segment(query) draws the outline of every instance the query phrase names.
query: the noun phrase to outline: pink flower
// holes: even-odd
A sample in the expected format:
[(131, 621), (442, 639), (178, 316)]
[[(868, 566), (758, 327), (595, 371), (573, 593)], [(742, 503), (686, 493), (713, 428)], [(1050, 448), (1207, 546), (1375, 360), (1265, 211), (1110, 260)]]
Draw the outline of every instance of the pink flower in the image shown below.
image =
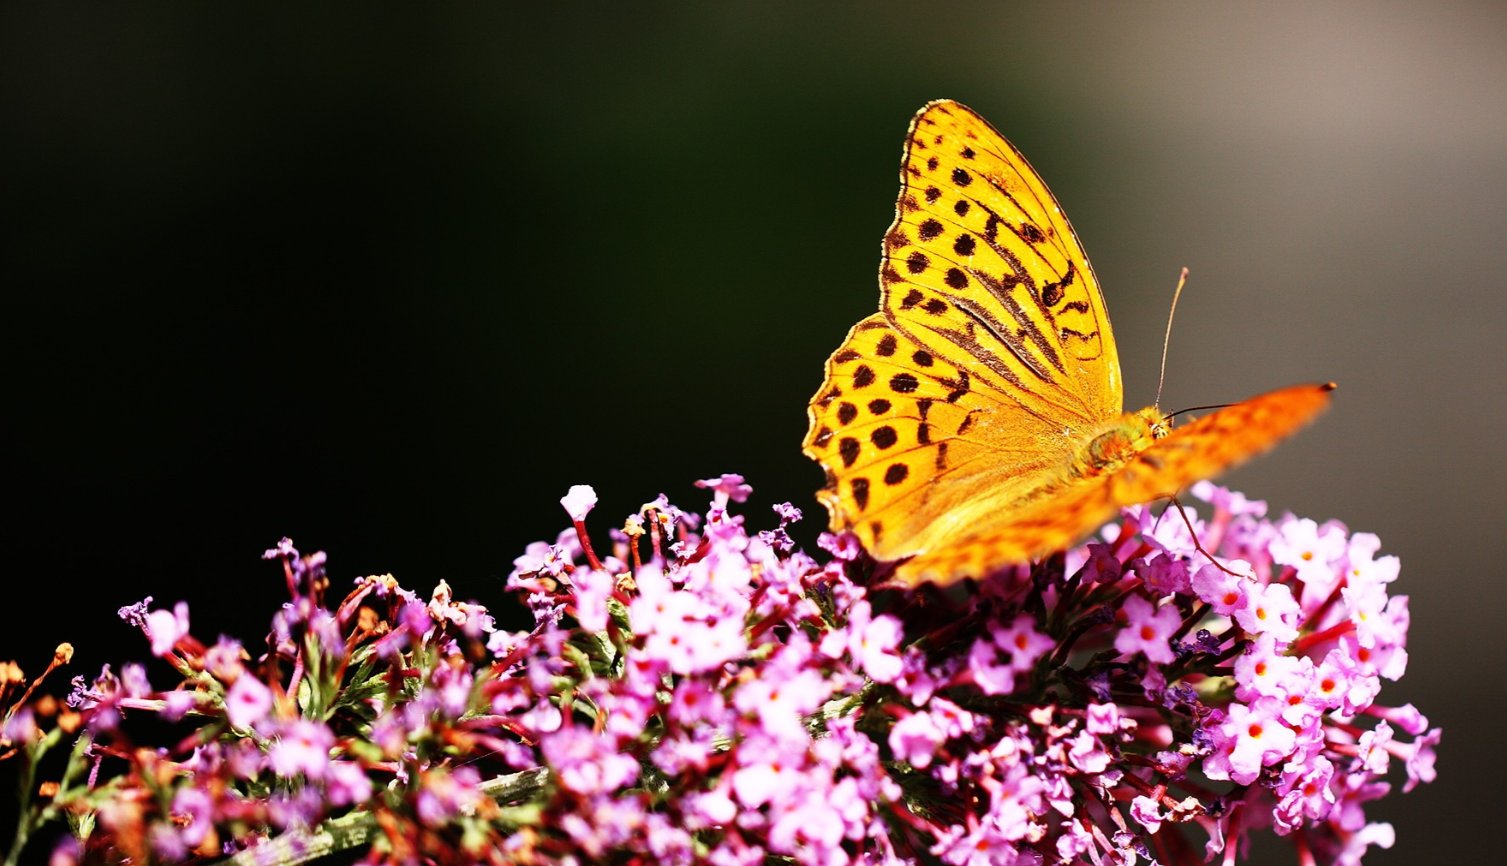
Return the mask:
[(777, 737), (806, 737), (803, 716), (817, 709), (831, 692), (830, 686), (816, 671), (802, 670), (790, 673), (773, 670), (767, 676), (747, 682), (740, 686), (734, 696), (734, 704), (742, 714), (757, 717), (761, 729)]
[(225, 699), (225, 708), (227, 719), (234, 728), (249, 729), (266, 718), (272, 707), (273, 697), (270, 689), (250, 675), (241, 675), (227, 692)]
[(177, 790), (173, 797), (171, 812), (179, 828), (178, 833), (182, 845), (189, 849), (196, 848), (204, 841), (213, 825), (213, 802), (208, 793), (191, 785), (185, 785)]
[(1103, 773), (1109, 766), (1111, 759), (1098, 738), (1086, 731), (1082, 731), (1069, 742), (1069, 756), (1073, 765), (1085, 773), (1094, 774)]
[(1007, 694), (1015, 688), (1015, 671), (1010, 665), (1000, 663), (998, 650), (992, 641), (980, 638), (974, 641), (967, 659), (968, 669), (972, 681), (985, 695), (994, 695)]
[(1281, 717), (1281, 702), (1273, 698), (1263, 697), (1250, 704), (1232, 703), (1223, 730), (1231, 738), (1232, 748), (1229, 757), (1229, 778), (1240, 784), (1250, 784), (1255, 781), (1263, 767), (1281, 763), (1292, 750), (1296, 742), (1296, 733), (1283, 723)]
[[(1433, 779), (1439, 733), (1417, 709), (1375, 704), (1382, 681), (1406, 666), (1407, 598), (1390, 595), (1396, 559), (1378, 556), (1375, 537), (1288, 517), (1265, 521), (1263, 504), (1203, 483), (1215, 514), (1193, 526), (1138, 505), (1101, 536), (1126, 536), (997, 573), (971, 591), (894, 589), (852, 536), (824, 538), (836, 556), (821, 560), (795, 549), (784, 529), (798, 510), (776, 505), (781, 529), (755, 533), (729, 508), (750, 494), (739, 475), (702, 481), (714, 493), (706, 517), (680, 512), (661, 496), (600, 557), (585, 548), (583, 527), (596, 495), (580, 485), (562, 500), (577, 527), (521, 556), (508, 584), (534, 614), (530, 631), (496, 632), (484, 607), (457, 602), (443, 582), (430, 602), (384, 578), (362, 578), (340, 604), (324, 603), (323, 555), (300, 557), (288, 543), (273, 552), (293, 598), (274, 619), (271, 661), (250, 668), (233, 641), (206, 650), (187, 635), (187, 617), (132, 606), (124, 615), (177, 641), (184, 681), (158, 691), (138, 664), (76, 680), (70, 701), (102, 744), (123, 745), (122, 714), (167, 705), (165, 715), (213, 705), (214, 680), (225, 683), (225, 717), (187, 758), (170, 748), (117, 748), (124, 796), (100, 803), (98, 833), (134, 832), (147, 855), (185, 860), (226, 828), (260, 836), (315, 822), (376, 799), (411, 816), (412, 849), (444, 859), (488, 857), (539, 863), (640, 862), (750, 866), (781, 857), (801, 866), (898, 866), (915, 861), (968, 864), (1131, 863), (1185, 847), (1165, 839), (1195, 821), (1209, 833), (1209, 856), (1233, 862), (1257, 832), (1289, 837), (1313, 862), (1355, 863), (1369, 845), (1390, 843), (1390, 829), (1367, 820), (1368, 801)], [(490, 803), (480, 779), (543, 767), (549, 782), (516, 802)], [(4, 728), (14, 739), (40, 740), (31, 710), (23, 705)], [(890, 411), (883, 390), (850, 399), (855, 419)], [(360, 607), (392, 629), (346, 643)], [(1193, 535), (1238, 573), (1206, 564)], [(608, 619), (614, 596), (628, 602), (627, 621)], [(929, 419), (953, 422), (939, 401)]]
[(1117, 620), (1122, 626), (1116, 635), (1114, 645), (1116, 651), (1127, 656), (1142, 652), (1150, 662), (1161, 664), (1171, 663), (1175, 657), (1168, 641), (1180, 624), (1181, 618), (1176, 608), (1170, 604), (1156, 609), (1151, 602), (1141, 596), (1133, 594), (1126, 597)]
[(1410, 744), (1405, 750), (1405, 765), (1407, 776), (1403, 789), (1404, 793), (1413, 790), (1419, 783), (1431, 783), (1436, 777), (1436, 756), (1434, 747), (1438, 745), (1442, 736), (1442, 729), (1434, 728)]
[(172, 652), (176, 644), (189, 635), (188, 603), (179, 601), (171, 612), (162, 609), (154, 610), (146, 614), (143, 626), (151, 642), (151, 651), (154, 656), (163, 657)]
[(363, 803), (370, 799), (373, 793), (373, 783), (360, 764), (353, 761), (331, 761), (326, 778), (326, 795), (333, 806), (340, 807)]
[(904, 633), (900, 621), (891, 615), (872, 616), (868, 601), (858, 601), (850, 613), (847, 628), (849, 653), (857, 666), (873, 681), (883, 683), (891, 683), (900, 675), (902, 664), (899, 652), (899, 645)]
[(639, 775), (638, 761), (620, 751), (612, 740), (573, 724), (568, 724), (541, 739), (540, 746), (544, 759), (555, 773), (560, 785), (569, 790), (586, 795), (613, 792), (633, 782)]
[(1279, 831), (1290, 832), (1308, 823), (1325, 819), (1334, 807), (1337, 799), (1330, 785), (1334, 770), (1333, 764), (1324, 756), (1318, 756), (1309, 761), (1291, 768), (1292, 772), (1285, 772), (1282, 783), (1278, 786), (1279, 801), (1274, 814), (1279, 822)]
[(725, 509), (729, 500), (739, 503), (745, 502), (752, 492), (752, 488), (744, 482), (743, 476), (736, 474), (724, 474), (717, 478), (699, 480), (695, 482), (696, 486), (705, 489), (712, 489), (714, 493), (714, 509)]
[(1056, 648), (1056, 641), (1049, 636), (1037, 630), (1035, 618), (1028, 614), (1019, 614), (1006, 626), (991, 625), (989, 629), (990, 636), (996, 646), (1010, 654), (1009, 665), (1016, 673), (1029, 673), (1041, 657)]
[(1284, 699), (1295, 693), (1300, 699), (1306, 692), (1308, 679), (1304, 674), (1311, 666), (1309, 659), (1285, 655), (1271, 634), (1260, 634), (1235, 661), (1236, 696), (1243, 700), (1251, 700), (1260, 695), (1267, 695)]
[(946, 734), (931, 713), (924, 711), (913, 713), (897, 722), (889, 732), (889, 745), (897, 758), (918, 769), (926, 769), (946, 738)]
[(597, 496), (593, 488), (587, 485), (573, 485), (560, 502), (573, 522), (582, 522), (597, 503)]
[(421, 823), (432, 828), (442, 828), (456, 817), (473, 812), (484, 796), (480, 790), (480, 775), (475, 768), (467, 766), (432, 770), (422, 774), (415, 804), (415, 813)]
[(799, 743), (786, 744), (768, 737), (756, 736), (741, 743), (737, 754), (739, 763), (731, 778), (733, 791), (739, 801), (747, 808), (753, 809), (774, 801), (793, 796), (805, 762), (806, 745)]
[(835, 559), (845, 562), (850, 562), (856, 560), (862, 552), (861, 544), (854, 533), (848, 532), (838, 534), (823, 532), (818, 536), (818, 546), (832, 555)]
[(1344, 526), (1332, 521), (1321, 526), (1313, 520), (1288, 516), (1278, 523), (1278, 536), (1271, 542), (1270, 549), (1274, 562), (1295, 567), (1297, 576), (1316, 597), (1327, 597), (1339, 577), (1338, 568), (1347, 553), (1347, 541)]
[(713, 790), (689, 795), (684, 801), (683, 812), (689, 829), (698, 830), (731, 824), (737, 816), (738, 806), (724, 789), (720, 787)]
[(1100, 735), (1113, 735), (1119, 733), (1120, 723), (1120, 713), (1119, 708), (1116, 704), (1110, 703), (1101, 704), (1095, 703), (1090, 705), (1086, 708), (1085, 719), (1085, 729), (1090, 733)]
[(1357, 532), (1350, 537), (1345, 559), (1345, 574), (1347, 583), (1351, 586), (1365, 586), (1373, 584), (1389, 584), (1397, 579), (1400, 569), (1400, 563), (1397, 557), (1390, 555), (1376, 558), (1375, 554), (1380, 548), (1380, 539), (1373, 533)]
[(608, 572), (592, 569), (577, 569), (571, 576), (571, 582), (575, 590), (574, 594), (577, 620), (582, 628), (592, 632), (606, 631), (608, 619), (608, 601), (615, 587), (615, 579)]
[(1146, 828), (1148, 832), (1156, 834), (1166, 816), (1161, 813), (1159, 801), (1155, 798), (1150, 796), (1141, 795), (1133, 798), (1130, 812), (1133, 819)]
[(668, 717), (677, 724), (687, 726), (703, 721), (707, 721), (715, 725), (724, 722), (726, 713), (726, 703), (721, 691), (698, 679), (685, 679), (675, 687), (668, 710)]
[[(1201, 600), (1211, 605), (1215, 612), (1223, 616), (1230, 616), (1248, 605), (1251, 591), (1256, 585), (1253, 576), (1244, 578), (1227, 572), (1211, 562), (1199, 569), (1191, 578), (1191, 591)], [(1251, 570), (1249, 564), (1241, 560), (1235, 560), (1226, 564), (1228, 570), (1248, 574)]]
[(282, 725), (272, 740), (268, 753), (269, 764), (276, 774), (286, 778), (301, 775), (314, 780), (323, 778), (330, 765), (330, 750), (334, 744), (334, 735), (325, 725), (306, 719), (295, 719)]
[(1246, 606), (1234, 612), (1234, 619), (1250, 634), (1268, 634), (1284, 645), (1297, 637), (1300, 610), (1289, 588), (1283, 584), (1271, 584), (1262, 586), (1258, 584), (1251, 589), (1250, 598)]

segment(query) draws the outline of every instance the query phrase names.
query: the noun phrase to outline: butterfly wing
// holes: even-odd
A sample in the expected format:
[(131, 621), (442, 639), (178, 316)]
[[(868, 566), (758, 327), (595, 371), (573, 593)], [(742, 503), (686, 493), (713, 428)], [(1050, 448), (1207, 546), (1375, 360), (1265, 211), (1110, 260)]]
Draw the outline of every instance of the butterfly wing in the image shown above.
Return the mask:
[(853, 530), (870, 553), (884, 561), (900, 559), (935, 546), (974, 525), (979, 514), (1000, 510), (1001, 502), (1021, 498), (1064, 464), (1058, 448), (1043, 448), (1027, 429), (1012, 438), (975, 436), (970, 429), (987, 412), (1009, 412), (1015, 409), (974, 386), (967, 366), (926, 351), (880, 312), (860, 321), (828, 363), (824, 387), (809, 406), (810, 428), (804, 446), (805, 453), (825, 466), (827, 483), (817, 496), (831, 514), (833, 531)]
[(829, 481), (819, 497), (829, 510), (833, 531), (853, 530), (873, 556), (887, 561), (938, 548), (1059, 478), (1083, 436), (1122, 411), (1121, 373), (1102, 295), (1076, 235), (1045, 185), (1015, 148), (977, 114), (953, 101), (930, 103), (913, 119), (903, 158), (896, 217), (883, 243), (881, 312), (860, 322), (828, 362), (825, 382), (810, 406), (805, 452), (824, 466)]
[(1075, 479), (1018, 509), (993, 516), (986, 526), (900, 564), (893, 575), (900, 582), (916, 584), (929, 580), (946, 583), (968, 576), (983, 577), (1001, 565), (1022, 561), (1069, 546), (1111, 518), (1123, 507), (1174, 495), (1195, 481), (1210, 478), (1266, 450), (1310, 421), (1329, 404), (1333, 384), (1295, 386), (1261, 395), (1216, 411), (1175, 430), (1138, 453), (1117, 470), (1096, 477)]
[(984, 119), (960, 103), (939, 100), (926, 106), (914, 119), (906, 147), (896, 219), (885, 239), (881, 270), (882, 308), (897, 326), (933, 352), (969, 361), (978, 385), (996, 392), (1048, 427), (1098, 422), (1119, 415), (1123, 401), (1117, 353), (1103, 298), (1082, 246), (1050, 191), (1020, 153)]

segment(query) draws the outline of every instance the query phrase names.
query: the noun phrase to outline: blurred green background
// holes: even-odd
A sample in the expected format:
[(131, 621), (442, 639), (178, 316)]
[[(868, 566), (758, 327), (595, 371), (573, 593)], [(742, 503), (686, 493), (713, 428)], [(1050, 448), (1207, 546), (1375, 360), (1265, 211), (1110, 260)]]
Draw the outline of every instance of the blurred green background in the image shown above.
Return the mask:
[(1152, 400), (1168, 301), (1180, 266), (1192, 268), (1171, 346), (1164, 407), (1228, 401), (1298, 381), (1336, 379), (1342, 387), (1327, 418), (1229, 480), (1274, 507), (1375, 532), (1404, 563), (1397, 591), (1412, 595), (1412, 670), (1382, 700), (1416, 703), (1445, 729), (1438, 782), (1375, 809), (1398, 826), (1398, 845), (1366, 863), (1488, 862), (1506, 765), (1496, 744), (1504, 655), (1504, 505), (1503, 247), (1507, 238), (1507, 6), (1459, 3), (1093, 4), (636, 5), (563, 9), (343, 7), (286, 12), (18, 3), (0, 13), (0, 283), (4, 287), (5, 423), (9, 622), (0, 653), (38, 671), (58, 639), (77, 644), (79, 671), (146, 654), (112, 612), (145, 595), (191, 602), (196, 634), (258, 638), (280, 596), (280, 577), (257, 556), (281, 535), (329, 552), (336, 580), (387, 570), (420, 590), (446, 578), (462, 594), (502, 608), (501, 579), (524, 546), (566, 526), (556, 501), (572, 483), (597, 487), (597, 532), (662, 491), (689, 508), (706, 502), (691, 480), (731, 470), (755, 486), (750, 521), (768, 526), (770, 504), (789, 499), (808, 512), (807, 541), (824, 519), (812, 496), (821, 473), (799, 453), (806, 403), (847, 327), (876, 307), (879, 237), (891, 220), (902, 140), (910, 115), (929, 98), (955, 97), (985, 114), (1024, 151), (1055, 191), (1093, 258), (1113, 316), (1132, 408)]

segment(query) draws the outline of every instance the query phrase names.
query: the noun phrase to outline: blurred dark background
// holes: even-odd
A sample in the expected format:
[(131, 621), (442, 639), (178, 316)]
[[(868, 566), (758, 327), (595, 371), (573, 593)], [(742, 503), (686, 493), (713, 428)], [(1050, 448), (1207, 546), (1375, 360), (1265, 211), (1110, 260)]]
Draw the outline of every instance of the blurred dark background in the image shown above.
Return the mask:
[(1398, 826), (1398, 845), (1366, 863), (1486, 862), (1506, 764), (1496, 743), (1504, 651), (1504, 301), (1502, 248), (1507, 230), (1507, 6), (1462, 4), (1078, 5), (650, 6), (546, 15), (527, 10), (306, 9), (275, 16), (216, 10), (13, 3), (0, 16), (0, 284), (3, 294), (7, 614), (0, 654), (38, 672), (58, 640), (76, 644), (76, 673), (147, 654), (113, 611), (146, 595), (190, 602), (195, 633), (258, 639), (282, 593), (278, 571), (258, 558), (280, 535), (328, 553), (335, 581), (383, 571), (424, 592), (438, 581), (505, 611), (500, 581), (524, 546), (567, 525), (557, 501), (572, 483), (594, 484), (602, 501), (591, 522), (598, 534), (662, 490), (687, 508), (705, 505), (693, 479), (737, 470), (755, 485), (750, 521), (768, 526), (770, 504), (789, 499), (808, 511), (808, 541), (824, 519), (812, 496), (821, 473), (799, 453), (806, 403), (846, 328), (876, 307), (879, 237), (891, 219), (902, 139), (912, 112), (942, 95), (970, 103), (1016, 142), (1052, 186), (1092, 255), (1114, 319), (1131, 408), (1152, 400), (1168, 300), (1180, 266), (1193, 270), (1173, 337), (1164, 407), (1228, 401), (1297, 381), (1335, 379), (1342, 385), (1329, 417), (1230, 480), (1275, 507), (1376, 532), (1404, 564), (1397, 591), (1413, 596), (1412, 670), (1382, 701), (1416, 703), (1445, 729), (1438, 782), (1375, 809)]

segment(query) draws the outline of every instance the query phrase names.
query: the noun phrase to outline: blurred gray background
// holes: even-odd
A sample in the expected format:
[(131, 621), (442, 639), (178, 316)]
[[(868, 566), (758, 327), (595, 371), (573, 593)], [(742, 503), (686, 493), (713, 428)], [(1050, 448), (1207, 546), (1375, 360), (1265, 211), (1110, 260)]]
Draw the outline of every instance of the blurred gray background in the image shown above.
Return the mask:
[[(992, 119), (1047, 179), (1083, 239), (1108, 297), (1132, 408), (1152, 400), (1168, 302), (1180, 266), (1192, 269), (1171, 343), (1164, 407), (1228, 401), (1298, 381), (1337, 380), (1335, 409), (1317, 425), (1228, 480), (1274, 507), (1375, 532), (1404, 565), (1396, 591), (1412, 596), (1411, 670), (1382, 700), (1415, 703), (1445, 729), (1437, 782), (1373, 810), (1398, 826), (1398, 845), (1366, 863), (1489, 862), (1504, 804), (1498, 716), (1504, 656), (1504, 423), (1502, 247), (1507, 230), (1507, 5), (1451, 3), (1086, 4), (640, 5), (607, 11), (308, 9), (272, 17), (164, 8), (9, 6), (0, 18), (0, 284), (4, 284), (5, 439), (13, 593), (47, 633), (0, 636), (0, 656), (38, 670), (56, 639), (79, 643), (82, 669), (144, 654), (112, 612), (145, 594), (191, 601), (197, 633), (261, 634), (280, 580), (255, 557), (281, 534), (330, 551), (337, 579), (384, 570), (421, 589), (442, 578), (492, 606), (513, 556), (566, 525), (555, 501), (574, 482), (597, 486), (599, 531), (660, 491), (699, 508), (693, 478), (738, 470), (756, 486), (752, 521), (789, 498), (819, 524), (819, 471), (800, 455), (805, 405), (846, 328), (876, 307), (879, 237), (890, 221), (906, 122), (927, 99), (955, 97)], [(1292, 862), (1275, 847), (1255, 862)]]

